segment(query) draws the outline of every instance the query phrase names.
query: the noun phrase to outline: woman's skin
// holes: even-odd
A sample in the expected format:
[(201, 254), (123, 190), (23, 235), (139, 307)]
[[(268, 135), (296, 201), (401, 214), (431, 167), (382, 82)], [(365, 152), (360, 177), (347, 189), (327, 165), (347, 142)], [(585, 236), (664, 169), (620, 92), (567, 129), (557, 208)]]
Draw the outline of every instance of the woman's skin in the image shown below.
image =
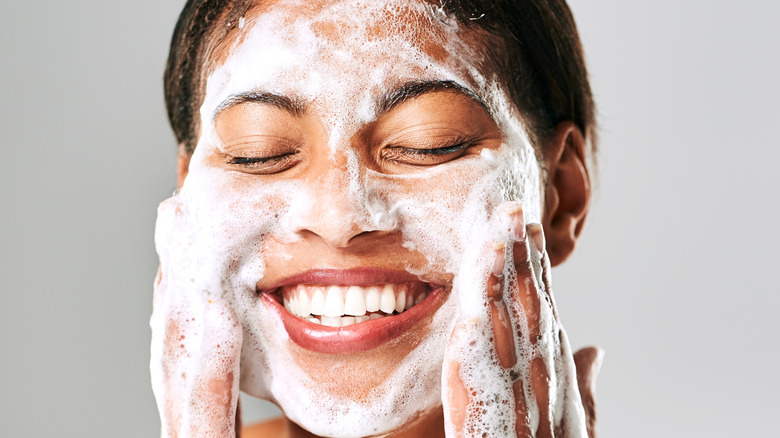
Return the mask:
[[(416, 283), (442, 285), (448, 300), (453, 291), (453, 274), (433, 267), (429, 256), (404, 244), (405, 237), (399, 228), (372, 226), (360, 216), (361, 206), (338, 190), (352, 166), (382, 175), (405, 176), (391, 186), (399, 195), (422, 200), (432, 189), (445, 200), (448, 188), (473, 179), (485, 151), (502, 152), (508, 135), (482, 103), (460, 88), (432, 87), (342, 131), (338, 149), (333, 150), (334, 137), (328, 121), (343, 116), (325, 99), (308, 101), (296, 112), (267, 100), (237, 101), (219, 110), (212, 123), (221, 147), (198, 144), (196, 161), (181, 151), (178, 172), (180, 187), (185, 191), (188, 172), (208, 172), (219, 177), (219, 190), (251, 197), (256, 187), (287, 180), (304, 186), (316, 202), (294, 217), (295, 241), (271, 234), (263, 242), (264, 274), (256, 284), (259, 295), (267, 297), (280, 284), (314, 267), (342, 272), (352, 269), (379, 268), (393, 272), (417, 272)], [(161, 207), (157, 233), (162, 266), (155, 287), (155, 313), (166, 327), (152, 347), (165, 362), (155, 391), (163, 418), (171, 436), (226, 436), (235, 428), (238, 376), (244, 368), (241, 347), (245, 334), (233, 303), (209, 297), (203, 319), (191, 294), (179, 292), (176, 280), (177, 265), (188, 263), (185, 255), (176, 253), (184, 238), (186, 207), (167, 200)], [(546, 169), (542, 224), (524, 224), (521, 206), (511, 202), (496, 210), (496, 216), (505, 218), (511, 240), (488, 242), (496, 268), (484, 274), (488, 280), (477, 293), (491, 310), (482, 317), (492, 322), (492, 346), (505, 371), (519, 366), (515, 333), (526, 330), (532, 334), (540, 332), (540, 315), (547, 311), (557, 320), (549, 282), (549, 267), (565, 260), (572, 252), (587, 214), (590, 192), (583, 135), (573, 123), (561, 122), (546, 143), (542, 166)], [(381, 344), (356, 347), (347, 354), (329, 354), (301, 339), (287, 340), (283, 348), (295, 365), (325, 393), (345, 399), (370, 398), (372, 388), (382, 388), (421, 341), (432, 336), (432, 315), (427, 315), (400, 334)], [(451, 316), (455, 328), (445, 346), (445, 361), (434, 364), (444, 373), (439, 406), (425, 408), (389, 436), (408, 437), (467, 436), (472, 435), (467, 423), (480, 403), (457, 373), (468, 359), (453, 353), (458, 345), (484, 335), (474, 328), (474, 317)], [(547, 372), (536, 359), (530, 362), (532, 382), (522, 382), (519, 376), (509, 388), (519, 420), (514, 424), (517, 436), (552, 436), (554, 419), (542, 411), (538, 429), (530, 431), (526, 424), (528, 396), (522, 389), (525, 383), (542, 406), (551, 395)], [(592, 388), (601, 355), (593, 348), (575, 354), (580, 392), (590, 430), (594, 421)], [(218, 366), (197, 366), (197, 359), (209, 365), (209, 357), (194, 359), (195, 351), (181, 341), (190, 330), (210, 332), (210, 321), (222, 331), (210, 347), (220, 361)], [(244, 436), (314, 436), (294, 423), (284, 419), (248, 428)], [(414, 176), (446, 164), (450, 171), (433, 180)], [(325, 26), (322, 34), (337, 47), (344, 35)], [(423, 25), (413, 41), (418, 46), (436, 33)], [(392, 91), (392, 80), (375, 91), (377, 99)], [(461, 33), (464, 45), (477, 45), (478, 36)], [(428, 79), (423, 74), (407, 71), (403, 79)], [(435, 46), (422, 49), (435, 59), (442, 57)], [(272, 199), (257, 209), (283, 209)], [(503, 284), (515, 272), (522, 281)], [(520, 305), (525, 315), (507, 316)], [(347, 384), (356, 377), (362, 378), (359, 387)], [(437, 149), (437, 154), (410, 151)], [(269, 355), (282, 354), (281, 350), (264, 352)], [(305, 14), (291, 9), (287, 15)], [(571, 352), (564, 351), (561, 356), (571, 358)]]

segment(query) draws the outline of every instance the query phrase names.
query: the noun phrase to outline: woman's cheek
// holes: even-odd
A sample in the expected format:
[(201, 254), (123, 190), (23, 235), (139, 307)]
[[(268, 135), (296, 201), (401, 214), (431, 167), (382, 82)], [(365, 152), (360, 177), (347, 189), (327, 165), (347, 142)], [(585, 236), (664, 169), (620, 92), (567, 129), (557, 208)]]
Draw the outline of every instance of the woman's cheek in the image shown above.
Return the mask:
[(199, 254), (201, 275), (213, 277), (214, 283), (220, 282), (226, 295), (237, 295), (243, 290), (250, 290), (254, 295), (254, 286), (265, 274), (265, 261), (263, 255), (263, 244), (271, 235), (283, 240), (292, 239), (284, 223), (285, 219), (299, 209), (299, 204), (309, 197), (294, 183), (282, 181), (270, 182), (261, 181), (255, 176), (204, 165), (196, 162), (192, 167), (178, 195), (186, 206), (193, 218), (192, 222), (197, 228), (197, 242), (193, 243)]
[[(426, 258), (429, 265), (421, 270), (456, 274), (460, 266), (464, 252), (469, 245), (484, 240), (488, 222), (493, 212), (502, 202), (513, 200), (522, 202), (530, 197), (527, 188), (519, 186), (526, 180), (518, 175), (526, 167), (514, 161), (513, 153), (505, 146), (498, 151), (444, 164), (420, 173), (400, 177), (377, 174), (372, 175), (374, 184), (380, 188), (396, 216), (406, 249), (421, 252)], [(418, 275), (424, 272), (411, 272)]]

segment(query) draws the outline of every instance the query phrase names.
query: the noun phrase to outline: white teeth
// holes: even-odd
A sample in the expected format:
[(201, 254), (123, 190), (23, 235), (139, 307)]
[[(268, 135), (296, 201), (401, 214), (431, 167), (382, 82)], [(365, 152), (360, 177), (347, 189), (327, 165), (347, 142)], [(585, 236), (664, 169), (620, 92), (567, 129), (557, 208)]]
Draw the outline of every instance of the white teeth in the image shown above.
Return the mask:
[[(399, 314), (420, 303), (427, 297), (426, 293), (413, 294), (409, 290), (409, 284), (387, 284), (363, 287), (359, 286), (331, 286), (299, 285), (291, 287), (283, 295), (283, 305), (291, 313), (315, 323), (336, 327), (346, 326), (394, 314)], [(319, 319), (309, 316), (323, 316), (328, 318)]]
[(322, 316), (321, 319), (322, 325), (326, 326), (335, 327), (341, 327), (342, 325), (342, 318), (340, 317)]
[(313, 317), (309, 317), (311, 318), (307, 318), (308, 321), (318, 325), (322, 324), (319, 318)]
[(310, 304), (310, 313), (313, 315), (323, 315), (325, 306), (325, 296), (321, 288), (315, 287), (312, 296)]
[(404, 309), (406, 302), (406, 287), (402, 287), (396, 298), (395, 311), (400, 314), (404, 311)]
[(344, 301), (344, 306), (343, 313), (347, 315), (360, 316), (366, 314), (366, 301), (362, 289), (356, 286), (352, 286), (348, 288)]
[(393, 290), (392, 286), (388, 284), (384, 286), (381, 296), (380, 305), (380, 310), (385, 313), (390, 314), (395, 310), (396, 305), (396, 301)]
[(298, 300), (296, 296), (294, 296), (290, 299), (289, 308), (290, 312), (296, 315), (299, 315), (298, 308)]
[(305, 289), (302, 287), (298, 287), (298, 297), (297, 301), (298, 309), (298, 316), (304, 317), (308, 317), (311, 312), (311, 304), (309, 296)]
[(365, 303), (366, 311), (371, 312), (377, 312), (380, 308), (380, 302), (381, 290), (382, 290), (380, 286), (372, 286), (368, 288), (366, 294)]
[(344, 312), (344, 301), (341, 288), (337, 286), (331, 286), (327, 288), (325, 300), (324, 313), (325, 316), (340, 317)]
[(359, 316), (355, 317), (355, 323), (361, 323), (370, 320), (370, 316), (366, 315), (362, 315), (364, 316)]

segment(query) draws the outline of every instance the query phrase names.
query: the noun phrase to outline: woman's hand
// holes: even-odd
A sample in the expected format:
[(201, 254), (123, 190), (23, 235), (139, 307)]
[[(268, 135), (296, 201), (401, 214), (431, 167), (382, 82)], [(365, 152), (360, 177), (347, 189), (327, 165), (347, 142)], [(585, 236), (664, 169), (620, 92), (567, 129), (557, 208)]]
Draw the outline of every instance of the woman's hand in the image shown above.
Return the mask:
[(234, 311), (222, 298), (223, 294), (199, 274), (199, 270), (205, 269), (199, 261), (198, 234), (187, 221), (185, 208), (174, 197), (163, 202), (159, 207), (155, 240), (160, 260), (160, 266), (155, 283), (153, 314), (150, 323), (152, 328), (151, 367), (153, 388), (161, 418), (163, 437), (235, 437), (239, 370), (242, 331)]
[[(479, 254), (496, 260), (492, 272), (477, 273), (455, 284), (461, 294), (472, 294), (471, 288), (481, 291), (476, 301), (474, 295), (461, 299), (462, 315), (456, 323), (447, 350), (443, 367), (443, 395), (446, 434), (450, 438), (484, 436), (499, 437), (585, 437), (587, 432), (594, 438), (593, 385), (601, 360), (601, 352), (593, 347), (579, 351), (575, 361), (559, 321), (550, 289), (549, 264), (545, 249), (545, 240), (540, 224), (524, 225), (520, 206), (505, 206), (498, 209), (505, 218), (497, 218), (508, 228), (509, 236), (506, 242), (494, 242), (492, 248), (486, 248)], [(473, 260), (465, 260), (473, 267), (479, 265)]]

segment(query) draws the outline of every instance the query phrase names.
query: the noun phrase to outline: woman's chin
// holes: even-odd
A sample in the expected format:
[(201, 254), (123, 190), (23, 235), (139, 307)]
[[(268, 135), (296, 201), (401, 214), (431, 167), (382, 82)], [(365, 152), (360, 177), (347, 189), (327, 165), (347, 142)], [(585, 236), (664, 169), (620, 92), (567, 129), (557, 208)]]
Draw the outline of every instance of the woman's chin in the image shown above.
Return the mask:
[[(421, 410), (412, 415), (400, 422), (395, 426), (386, 429), (374, 431), (371, 433), (361, 433), (356, 436), (373, 437), (419, 436), (428, 436), (432, 437), (439, 436), (435, 432), (443, 430), (444, 416), (441, 404), (425, 410)], [(333, 436), (326, 433), (333, 427), (322, 428), (317, 425), (309, 425), (311, 429), (297, 423), (289, 425), (294, 428), (300, 427), (318, 436)], [(339, 419), (334, 419), (335, 430), (341, 427), (345, 430), (353, 429), (353, 426), (348, 424), (337, 424)], [(337, 436), (343, 436), (341, 433)]]
[[(320, 436), (382, 436), (399, 429), (439, 407), (441, 403), (441, 364), (455, 313), (455, 300), (449, 300), (451, 287), (432, 284), (416, 284), (412, 281), (385, 282), (381, 290), (394, 293), (396, 309), (390, 310), (389, 297), (385, 297), (385, 306), (376, 310), (371, 295), (376, 284), (353, 285), (349, 287), (325, 289), (325, 301), (328, 292), (342, 294), (347, 313), (361, 313), (364, 305), (352, 303), (347, 295), (361, 293), (368, 301), (363, 315), (335, 315), (341, 307), (331, 299), (330, 317), (323, 314), (315, 301), (312, 314), (311, 296), (301, 299), (302, 293), (317, 294), (319, 288), (285, 285), (258, 292), (265, 313), (275, 321), (273, 332), (265, 333), (266, 339), (275, 339), (274, 348), (265, 350), (267, 373), (264, 378), (271, 399), (282, 409), (287, 417), (305, 429)], [(398, 299), (401, 291), (412, 296), (410, 301)], [(335, 324), (346, 318), (349, 325), (336, 327), (327, 324)], [(322, 319), (317, 322), (310, 320), (318, 316)], [(385, 315), (372, 318), (377, 312)]]

